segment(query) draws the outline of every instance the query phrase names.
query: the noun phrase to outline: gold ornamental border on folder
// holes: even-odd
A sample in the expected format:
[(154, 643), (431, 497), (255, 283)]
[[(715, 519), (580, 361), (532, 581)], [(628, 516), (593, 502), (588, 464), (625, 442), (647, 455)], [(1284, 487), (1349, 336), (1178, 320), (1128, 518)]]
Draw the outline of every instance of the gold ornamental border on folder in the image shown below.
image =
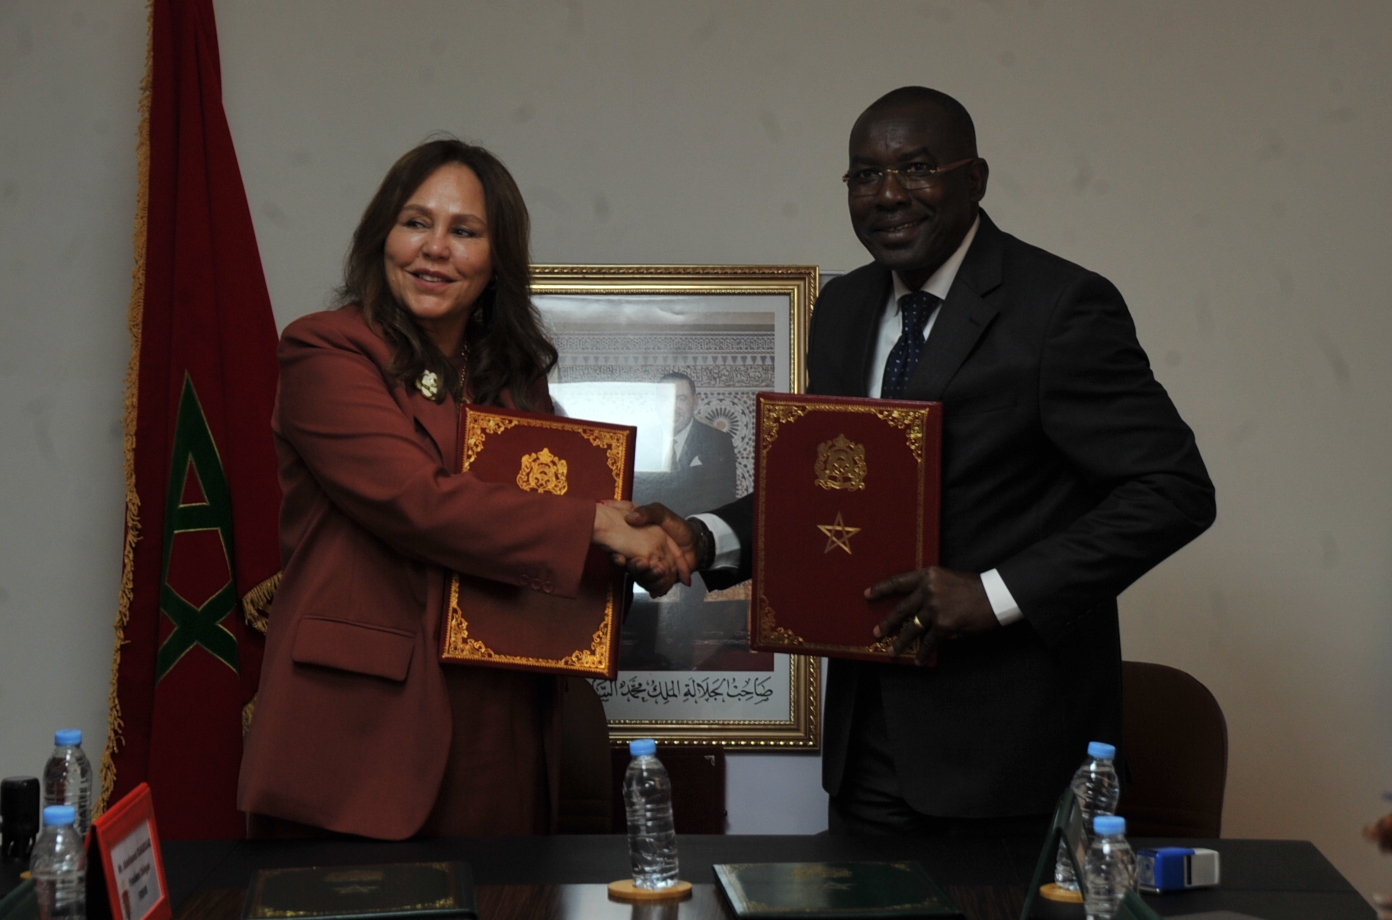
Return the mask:
[[(481, 641), (469, 637), (467, 620), (459, 604), (460, 575), (456, 572), (451, 574), (446, 620), (444, 653), (448, 658), (459, 661), (476, 660), (540, 667), (561, 667), (608, 677), (610, 636), (616, 601), (612, 585), (608, 588), (604, 618), (600, 627), (593, 635), (589, 649), (577, 649), (562, 658), (539, 658), (500, 654)], [(463, 471), (468, 471), (482, 450), (489, 435), (503, 433), (517, 426), (540, 428), (577, 433), (593, 445), (606, 451), (606, 460), (614, 479), (614, 500), (622, 499), (624, 465), (629, 433), (543, 419), (523, 419), (471, 412), (464, 435)]]
[[(324, 915), (318, 910), (292, 910), (268, 907), (264, 903), (264, 892), (267, 882), (282, 875), (308, 874), (313, 871), (300, 867), (261, 869), (257, 874), (254, 888), (249, 894), (251, 904), (245, 915), (246, 920), (279, 920)], [(394, 905), (389, 909), (400, 912), (438, 910), (461, 907), (458, 892), (458, 883), (453, 864), (448, 862), (417, 863), (420, 867), (440, 870), (448, 878), (448, 895), (433, 901)], [(389, 867), (374, 866), (348, 867), (325, 876), (321, 879), (330, 886), (336, 883), (380, 883)]]
[[(904, 432), (906, 443), (918, 466), (917, 499), (917, 532), (915, 557), (917, 568), (923, 565), (924, 502), (926, 485), (923, 464), (927, 422), (932, 408), (926, 405), (921, 409), (886, 408), (830, 402), (820, 404), (803, 399), (793, 402), (780, 402), (777, 397), (765, 397), (759, 435), (759, 481), (766, 482), (768, 455), (783, 426), (791, 425), (813, 412), (822, 411), (873, 415), (888, 425)], [(797, 654), (887, 652), (892, 649), (892, 636), (868, 645), (845, 645), (809, 642), (792, 630), (778, 624), (777, 615), (765, 596), (761, 594), (753, 599), (759, 642)], [(765, 496), (761, 490), (756, 495), (756, 514), (760, 533), (767, 534)], [(761, 570), (764, 562), (765, 545), (757, 546)], [(907, 651), (911, 653), (916, 647), (916, 641)]]

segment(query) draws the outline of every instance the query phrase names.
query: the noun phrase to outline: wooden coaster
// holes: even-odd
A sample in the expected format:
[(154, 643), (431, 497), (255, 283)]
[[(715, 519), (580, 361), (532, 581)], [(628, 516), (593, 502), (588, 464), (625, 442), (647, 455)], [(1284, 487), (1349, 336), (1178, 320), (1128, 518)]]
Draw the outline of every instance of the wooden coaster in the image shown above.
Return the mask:
[(659, 889), (648, 889), (635, 886), (631, 877), (612, 882), (607, 886), (610, 897), (620, 900), (632, 902), (637, 901), (681, 900), (691, 897), (692, 883), (680, 880), (670, 887)]
[(1064, 903), (1082, 904), (1085, 900), (1081, 892), (1063, 888), (1054, 882), (1041, 886), (1040, 891), (1041, 896), (1049, 900)]

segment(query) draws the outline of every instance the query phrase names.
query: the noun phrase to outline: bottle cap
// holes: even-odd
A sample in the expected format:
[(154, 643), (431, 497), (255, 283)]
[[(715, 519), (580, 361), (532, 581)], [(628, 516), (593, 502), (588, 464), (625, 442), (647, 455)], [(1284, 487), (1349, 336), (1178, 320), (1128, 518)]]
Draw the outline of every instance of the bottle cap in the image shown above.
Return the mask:
[(1094, 817), (1094, 830), (1097, 835), (1104, 836), (1126, 834), (1126, 822), (1124, 817), (1104, 815)]
[(1115, 758), (1116, 750), (1115, 746), (1107, 743), (1094, 741), (1089, 743), (1088, 750), (1088, 755), (1095, 759), (1104, 759), (1111, 760)]
[(55, 744), (59, 746), (79, 746), (82, 742), (82, 731), (79, 729), (65, 729), (55, 732)]
[(43, 808), (43, 822), (45, 826), (61, 826), (74, 824), (76, 816), (75, 807), (66, 805), (54, 805)]
[(636, 739), (630, 742), (630, 752), (632, 756), (642, 756), (655, 754), (656, 750), (655, 739)]

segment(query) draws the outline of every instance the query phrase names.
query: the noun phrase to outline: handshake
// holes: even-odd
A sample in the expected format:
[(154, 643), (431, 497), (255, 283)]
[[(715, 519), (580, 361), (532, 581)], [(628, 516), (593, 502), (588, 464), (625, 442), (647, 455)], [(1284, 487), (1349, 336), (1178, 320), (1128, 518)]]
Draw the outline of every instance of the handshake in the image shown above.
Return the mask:
[(609, 554), (614, 565), (625, 568), (638, 584), (652, 596), (659, 597), (667, 593), (677, 581), (689, 587), (692, 573), (696, 572), (709, 550), (707, 532), (692, 527), (690, 523), (660, 503), (639, 506), (623, 501), (608, 501), (597, 505), (592, 543), (602, 546)]

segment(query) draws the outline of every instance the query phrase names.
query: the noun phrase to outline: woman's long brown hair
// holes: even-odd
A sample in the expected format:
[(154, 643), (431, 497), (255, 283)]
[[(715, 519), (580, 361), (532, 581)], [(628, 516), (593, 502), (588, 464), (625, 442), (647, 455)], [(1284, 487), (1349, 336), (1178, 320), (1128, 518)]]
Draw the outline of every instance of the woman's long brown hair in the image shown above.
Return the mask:
[(427, 370), (435, 372), (446, 385), (436, 399), (443, 399), (446, 390), (462, 402), (465, 388), (450, 360), (391, 291), (385, 272), (385, 242), (406, 203), (421, 184), (442, 166), (458, 162), (473, 171), (484, 188), (493, 265), (493, 280), (474, 306), (466, 331), (468, 393), (475, 403), (498, 406), (506, 389), (520, 409), (537, 409), (538, 384), (557, 363), (557, 351), (543, 332), (538, 313), (530, 298), (529, 216), (519, 189), (504, 165), (485, 149), (452, 138), (429, 141), (406, 153), (392, 166), (365, 211), (354, 234), (345, 265), (344, 282), (338, 294), (339, 306), (359, 305), (368, 321), (377, 325), (396, 349), (390, 372), (409, 387)]

